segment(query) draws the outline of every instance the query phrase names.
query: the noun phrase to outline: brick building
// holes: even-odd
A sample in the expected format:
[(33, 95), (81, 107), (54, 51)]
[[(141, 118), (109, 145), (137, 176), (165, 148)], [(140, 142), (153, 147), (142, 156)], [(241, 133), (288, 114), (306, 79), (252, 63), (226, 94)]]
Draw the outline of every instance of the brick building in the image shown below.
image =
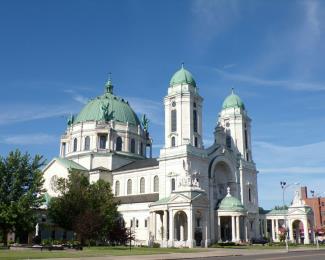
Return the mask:
[(324, 228), (325, 226), (325, 197), (318, 197), (317, 195), (310, 198), (308, 198), (307, 189), (306, 185), (305, 187), (301, 187), (301, 194), (302, 200), (304, 200), (306, 204), (312, 208), (314, 212), (317, 230), (318, 229), (322, 227)]

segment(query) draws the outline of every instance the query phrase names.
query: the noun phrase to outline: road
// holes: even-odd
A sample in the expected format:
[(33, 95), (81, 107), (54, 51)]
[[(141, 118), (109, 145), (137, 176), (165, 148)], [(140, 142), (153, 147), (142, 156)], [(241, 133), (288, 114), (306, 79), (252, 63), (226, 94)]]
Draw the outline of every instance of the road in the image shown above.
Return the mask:
[(293, 252), (285, 253), (267, 254), (251, 255), (229, 256), (221, 257), (223, 256), (206, 257), (200, 258), (193, 258), (191, 259), (210, 260), (214, 259), (217, 260), (269, 260), (302, 260), (306, 259), (313, 260), (324, 260), (325, 258), (325, 250), (314, 250), (316, 251), (311, 251)]

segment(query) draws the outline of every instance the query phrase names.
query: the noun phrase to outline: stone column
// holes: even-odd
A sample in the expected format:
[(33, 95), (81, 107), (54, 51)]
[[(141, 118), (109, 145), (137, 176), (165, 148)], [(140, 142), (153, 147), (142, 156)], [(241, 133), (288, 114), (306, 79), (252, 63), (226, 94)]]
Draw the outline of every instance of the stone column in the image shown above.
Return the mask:
[(157, 228), (156, 223), (156, 212), (153, 212), (153, 227), (152, 225), (153, 231), (153, 239), (156, 240), (156, 232)]
[(245, 236), (245, 241), (248, 242), (248, 224), (247, 217), (244, 217), (244, 222)]
[(222, 217), (218, 216), (218, 232), (217, 241), (221, 242), (221, 218)]
[(240, 216), (237, 216), (236, 219), (236, 240), (239, 241), (240, 241)]
[(293, 228), (293, 223), (290, 221), (288, 221), (289, 234), (289, 238), (292, 243), (296, 242), (294, 241)]
[(167, 241), (167, 229), (168, 231), (167, 223), (167, 219), (168, 211), (166, 210), (164, 211), (163, 220), (163, 240)]
[(275, 236), (276, 240), (279, 240), (278, 235), (278, 219), (275, 219)]
[(188, 239), (189, 245), (188, 245), (191, 249), (193, 246), (193, 238), (194, 234), (193, 229), (193, 216), (194, 218), (192, 208), (190, 208), (188, 216)]
[(232, 226), (231, 224), (232, 236), (232, 242), (235, 242), (236, 241), (235, 232), (235, 217), (233, 216), (231, 216)]
[(170, 243), (169, 243), (171, 247), (174, 246), (174, 219), (174, 214), (173, 210), (170, 210), (169, 213), (169, 239)]
[(275, 226), (274, 219), (271, 219), (272, 227), (271, 233), (272, 235), (272, 241), (275, 241)]
[(303, 221), (304, 231), (304, 244), (310, 244), (310, 242), (308, 230), (308, 224), (307, 220), (305, 220)]

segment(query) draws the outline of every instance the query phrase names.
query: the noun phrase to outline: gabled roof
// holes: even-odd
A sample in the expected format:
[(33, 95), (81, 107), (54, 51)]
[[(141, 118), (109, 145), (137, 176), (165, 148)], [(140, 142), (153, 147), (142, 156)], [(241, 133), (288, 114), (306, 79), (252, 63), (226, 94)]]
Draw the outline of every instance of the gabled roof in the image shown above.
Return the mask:
[(88, 171), (88, 169), (77, 163), (73, 161), (66, 158), (59, 157), (55, 157), (44, 167), (43, 171), (44, 171), (52, 165), (55, 161), (57, 162), (67, 169), (74, 169), (84, 171)]
[(154, 167), (159, 165), (159, 163), (156, 158), (149, 158), (147, 159), (137, 160), (130, 163), (114, 170), (114, 172), (117, 171), (125, 171), (139, 169), (143, 168)]

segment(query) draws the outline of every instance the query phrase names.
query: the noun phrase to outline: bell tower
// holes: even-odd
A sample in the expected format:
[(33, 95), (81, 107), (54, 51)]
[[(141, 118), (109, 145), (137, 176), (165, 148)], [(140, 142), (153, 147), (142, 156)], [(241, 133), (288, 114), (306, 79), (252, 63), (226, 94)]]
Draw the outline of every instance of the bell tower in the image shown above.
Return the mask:
[(222, 110), (219, 115), (218, 124), (217, 128), (223, 127), (225, 134), (225, 144), (227, 148), (231, 149), (240, 153), (242, 158), (248, 162), (252, 162), (251, 136), (251, 120), (248, 116), (244, 104), (239, 96), (235, 94), (233, 88), (231, 93), (224, 101), (222, 106)]
[(164, 98), (165, 114), (165, 148), (171, 148), (189, 144), (199, 148), (203, 148), (202, 135), (202, 97), (199, 95), (196, 83), (191, 73), (185, 69), (183, 63), (181, 69), (176, 72), (171, 79), (168, 90), (168, 95)]

